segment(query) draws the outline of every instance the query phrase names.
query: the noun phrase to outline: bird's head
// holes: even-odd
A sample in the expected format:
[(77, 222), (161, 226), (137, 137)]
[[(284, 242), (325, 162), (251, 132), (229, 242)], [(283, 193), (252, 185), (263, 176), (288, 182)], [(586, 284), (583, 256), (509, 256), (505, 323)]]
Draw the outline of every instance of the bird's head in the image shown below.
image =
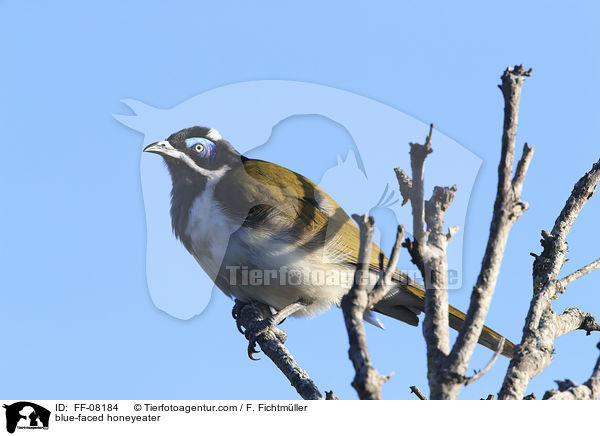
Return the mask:
[(216, 130), (204, 127), (196, 126), (184, 129), (173, 134), (163, 141), (156, 142), (145, 147), (143, 151), (161, 155), (165, 161), (173, 179), (196, 179), (199, 175), (204, 179), (213, 177), (224, 170), (232, 168), (240, 163), (241, 156), (228, 142), (224, 140)]

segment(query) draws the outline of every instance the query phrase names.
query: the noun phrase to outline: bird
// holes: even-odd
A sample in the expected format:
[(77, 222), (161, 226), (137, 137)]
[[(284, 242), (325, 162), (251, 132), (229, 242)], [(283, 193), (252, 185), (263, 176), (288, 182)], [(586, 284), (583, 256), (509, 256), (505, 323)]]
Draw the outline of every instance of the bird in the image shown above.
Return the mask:
[[(343, 297), (350, 289), (357, 265), (360, 245), (360, 231), (352, 219), (332, 198), (309, 179), (295, 172), (271, 162), (248, 158), (241, 154), (212, 127), (193, 126), (174, 133), (164, 140), (147, 145), (142, 151), (160, 155), (166, 164), (172, 183), (170, 212), (173, 233), (222, 292), (242, 302), (259, 302), (268, 306), (283, 319), (287, 316), (310, 317), (340, 304)], [(415, 326), (419, 323), (418, 315), (424, 310), (425, 288), (396, 267), (393, 272), (391, 289), (371, 310)], [(478, 342), (495, 352), (503, 339), (504, 345), (501, 354), (511, 358), (515, 345), (485, 325)], [(373, 243), (368, 271), (373, 283), (380, 277), (381, 259), (387, 259), (377, 245)], [(466, 315), (453, 306), (449, 306), (449, 326), (459, 331)], [(377, 319), (368, 311), (363, 318), (377, 325)]]

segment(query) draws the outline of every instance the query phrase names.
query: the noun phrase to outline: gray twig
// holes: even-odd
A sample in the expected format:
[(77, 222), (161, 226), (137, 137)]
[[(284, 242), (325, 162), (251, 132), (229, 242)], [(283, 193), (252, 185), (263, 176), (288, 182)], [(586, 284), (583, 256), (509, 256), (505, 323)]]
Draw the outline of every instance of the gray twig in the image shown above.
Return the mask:
[(516, 348), (514, 356), (510, 363), (504, 382), (499, 394), (499, 399), (517, 399), (522, 398), (530, 379), (546, 368), (552, 360), (554, 339), (561, 335), (577, 329), (583, 329), (588, 332), (598, 330), (598, 326), (591, 315), (578, 309), (568, 309), (559, 316), (552, 309), (551, 300), (564, 291), (564, 287), (558, 279), (558, 275), (565, 261), (567, 250), (566, 238), (570, 229), (583, 207), (593, 194), (600, 179), (600, 160), (575, 185), (566, 203), (558, 217), (551, 232), (542, 231), (542, 253), (535, 257), (533, 268), (533, 289), (534, 293), (526, 319), (521, 342)]
[(411, 393), (415, 394), (420, 400), (428, 400), (427, 398), (420, 390), (417, 386), (410, 386)]
[(392, 284), (392, 276), (396, 268), (404, 235), (404, 227), (400, 224), (397, 229), (396, 239), (388, 262), (387, 266), (384, 266), (383, 273), (374, 287), (369, 293), (367, 307), (371, 308), (387, 295)]
[(265, 321), (272, 315), (267, 305), (259, 303), (246, 303), (236, 300), (233, 312), (239, 330), (243, 328), (250, 337), (259, 345), (261, 349), (275, 364), (285, 376), (303, 399), (311, 400), (322, 399), (322, 395), (305, 370), (298, 365), (291, 354), (284, 345), (286, 334), (274, 324), (265, 328)]
[(328, 400), (339, 400), (339, 399), (336, 394), (332, 391), (325, 391), (326, 396), (325, 399)]
[(360, 229), (360, 246), (354, 282), (349, 292), (342, 298), (341, 306), (349, 339), (349, 356), (355, 370), (355, 376), (352, 385), (357, 392), (360, 399), (382, 399), (381, 386), (393, 375), (385, 376), (378, 373), (376, 369), (372, 366), (368, 352), (367, 340), (363, 322), (364, 312), (368, 309), (369, 297), (367, 289), (369, 261), (371, 256), (374, 221), (372, 217), (367, 215), (352, 215)]
[(522, 201), (520, 197), (524, 180), (534, 149), (525, 144), (513, 178), (511, 177), (514, 161), (519, 105), (521, 90), (525, 78), (531, 74), (531, 70), (525, 71), (522, 65), (506, 69), (501, 78), (502, 82), (499, 86), (502, 91), (505, 102), (501, 157), (498, 169), (498, 185), (488, 240), (479, 275), (471, 295), (471, 299), (465, 320), (449, 357), (449, 369), (451, 373), (465, 374), (477, 342), (481, 334), (498, 278), (507, 240), (510, 230), (519, 217), (527, 208), (527, 204)]
[(562, 288), (566, 288), (566, 286), (574, 281), (587, 274), (599, 268), (600, 268), (600, 259), (597, 260), (585, 266), (573, 273), (565, 277), (559, 281)]
[(410, 143), (410, 153), (412, 176), (411, 180), (399, 167), (396, 172), (404, 202), (410, 201), (412, 207), (414, 240), (407, 239), (404, 243), (410, 254), (413, 262), (420, 270), (425, 282), (425, 316), (423, 324), (423, 332), (427, 347), (428, 376), (431, 399), (452, 398), (456, 394), (445, 389), (447, 374), (444, 360), (449, 352), (449, 321), (447, 289), (448, 285), (446, 247), (456, 229), (444, 231), (443, 222), (445, 214), (453, 200), (457, 187), (442, 187), (436, 186), (430, 200), (425, 201), (424, 192), (424, 165), (427, 155), (433, 151), (431, 147), (433, 128), (432, 123), (424, 144)]
[[(595, 366), (589, 379), (581, 385), (578, 385), (570, 380), (556, 381), (559, 389), (553, 389), (546, 392), (543, 399), (548, 400), (596, 400), (600, 395), (600, 355), (596, 362)], [(596, 345), (600, 350), (600, 343)]]
[(498, 347), (489, 363), (480, 371), (473, 376), (465, 379), (464, 385), (466, 386), (472, 383), (482, 377), (485, 373), (489, 371), (496, 361), (501, 354), (504, 347), (505, 338), (501, 338), (500, 343), (499, 341)]
[(512, 226), (528, 206), (520, 198), (525, 177), (534, 150), (526, 143), (513, 177), (513, 172), (520, 93), (525, 78), (531, 74), (531, 70), (525, 71), (521, 65), (506, 69), (502, 77), (501, 88), (505, 102), (501, 157), (498, 169), (498, 186), (488, 241), (480, 272), (472, 293), (470, 305), (458, 337), (450, 351), (448, 343), (447, 275), (446, 245), (456, 230), (443, 233), (443, 219), (454, 195), (455, 188), (435, 188), (431, 201), (423, 202), (423, 161), (431, 151), (431, 129), (424, 145), (411, 144), (411, 158), (412, 180), (402, 170), (396, 170), (401, 193), (405, 201), (411, 200), (413, 212), (414, 241), (407, 240), (405, 244), (414, 262), (422, 272), (426, 285), (424, 332), (427, 345), (428, 361), (428, 375), (432, 399), (455, 399), (464, 383), (468, 364), (481, 334), (499, 273), (508, 235)]
[(554, 331), (555, 338), (556, 338), (576, 330), (584, 330), (588, 335), (593, 331), (600, 331), (600, 326), (595, 321), (594, 317), (590, 314), (576, 308), (566, 308), (563, 313), (556, 318), (557, 322)]

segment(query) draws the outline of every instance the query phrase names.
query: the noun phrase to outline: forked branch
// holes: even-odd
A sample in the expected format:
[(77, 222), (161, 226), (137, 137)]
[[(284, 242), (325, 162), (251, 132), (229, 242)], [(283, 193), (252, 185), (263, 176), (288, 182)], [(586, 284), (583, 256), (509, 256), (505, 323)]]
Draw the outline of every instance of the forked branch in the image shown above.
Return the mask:
[(384, 376), (378, 373), (371, 363), (369, 355), (363, 320), (365, 311), (369, 309), (369, 294), (367, 289), (374, 226), (374, 219), (367, 215), (352, 215), (359, 226), (360, 232), (360, 245), (354, 281), (350, 290), (342, 299), (341, 306), (349, 339), (349, 356), (355, 370), (355, 376), (352, 385), (357, 392), (360, 399), (382, 399), (381, 386), (393, 375)]
[(568, 249), (566, 239), (570, 229), (584, 206), (594, 193), (600, 178), (600, 160), (575, 185), (555, 223), (551, 232), (543, 231), (541, 243), (543, 248), (542, 253), (535, 257), (533, 268), (533, 289), (534, 293), (527, 316), (520, 345), (516, 348), (514, 357), (511, 361), (498, 399), (517, 399), (522, 398), (530, 379), (537, 375), (550, 364), (554, 350), (554, 340), (559, 336), (577, 329), (582, 329), (588, 332), (598, 330), (599, 326), (595, 322), (593, 316), (578, 309), (568, 309), (559, 316), (552, 310), (551, 301), (564, 291), (564, 282), (557, 279), (565, 260)]
[(514, 159), (520, 96), (525, 77), (531, 76), (531, 69), (526, 72), (522, 65), (506, 69), (501, 78), (502, 82), (499, 86), (503, 94), (505, 105), (501, 155), (498, 170), (498, 185), (488, 240), (479, 275), (471, 295), (471, 299), (464, 323), (453, 347), (449, 360), (450, 371), (460, 374), (465, 374), (477, 342), (481, 334), (497, 281), (510, 229), (522, 213), (527, 209), (527, 205), (520, 197), (526, 173), (533, 154), (533, 148), (526, 143), (511, 181)]

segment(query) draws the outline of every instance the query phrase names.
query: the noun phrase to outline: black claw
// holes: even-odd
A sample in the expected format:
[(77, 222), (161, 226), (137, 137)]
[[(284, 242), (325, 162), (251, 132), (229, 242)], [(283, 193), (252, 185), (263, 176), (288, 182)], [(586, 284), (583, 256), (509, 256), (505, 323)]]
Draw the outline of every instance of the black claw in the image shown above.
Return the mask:
[[(260, 360), (259, 358), (255, 358), (254, 355), (260, 353), (260, 349), (257, 349), (257, 344), (256, 339), (260, 337), (265, 332), (274, 327), (274, 317), (270, 316), (259, 321), (252, 322), (250, 326), (244, 326), (240, 321), (240, 315), (246, 304), (236, 300), (231, 314), (236, 321), (236, 326), (239, 332), (244, 335), (248, 342), (247, 354), (252, 361)], [(279, 329), (275, 328), (273, 330), (279, 341), (283, 343), (286, 339), (287, 335)]]
[(259, 350), (256, 350), (255, 346), (257, 345), (253, 342), (250, 342), (248, 346), (248, 350), (247, 350), (249, 358), (254, 361), (260, 360), (260, 358), (255, 358), (254, 355), (259, 353)]
[(261, 351), (256, 349), (256, 339), (266, 330), (272, 326), (267, 320), (263, 320), (253, 325), (251, 330), (247, 328), (244, 333), (245, 337), (249, 341), (248, 350), (248, 356), (250, 359), (255, 361), (260, 359), (254, 357), (254, 354), (258, 354)]
[(241, 334), (245, 335), (245, 331), (243, 330), (243, 326), (240, 321), (236, 319), (236, 326), (238, 330)]

